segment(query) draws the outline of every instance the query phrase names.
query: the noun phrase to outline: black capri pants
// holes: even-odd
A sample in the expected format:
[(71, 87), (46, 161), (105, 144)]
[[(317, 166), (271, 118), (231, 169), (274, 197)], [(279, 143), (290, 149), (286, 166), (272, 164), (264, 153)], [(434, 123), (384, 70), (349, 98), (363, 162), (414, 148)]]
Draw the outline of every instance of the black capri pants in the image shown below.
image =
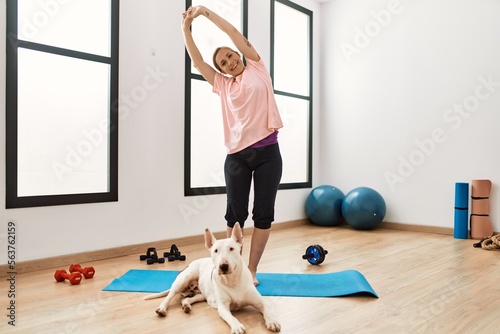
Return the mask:
[(224, 166), (225, 178), (227, 193), (227, 209), (225, 217), (228, 226), (232, 228), (237, 221), (243, 227), (248, 215), (249, 196), (252, 182), (252, 177), (254, 182), (254, 202), (252, 214), (255, 228), (264, 229), (269, 229), (274, 220), (275, 206), (275, 201), (279, 184), (282, 176), (282, 160), (278, 143), (258, 148), (247, 148), (239, 152), (227, 155)]

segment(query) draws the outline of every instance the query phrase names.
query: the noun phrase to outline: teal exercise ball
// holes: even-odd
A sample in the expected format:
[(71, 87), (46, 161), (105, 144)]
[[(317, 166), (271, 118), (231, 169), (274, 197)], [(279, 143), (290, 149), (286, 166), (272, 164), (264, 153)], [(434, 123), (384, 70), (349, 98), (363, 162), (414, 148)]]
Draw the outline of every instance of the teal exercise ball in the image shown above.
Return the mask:
[(386, 213), (386, 205), (382, 196), (374, 189), (367, 187), (358, 187), (347, 193), (342, 203), (341, 209), (343, 218), (346, 220), (348, 224), (356, 229), (365, 230), (373, 229), (381, 223)]
[(335, 226), (340, 224), (342, 220), (342, 216), (341, 207), (345, 194), (339, 189), (329, 185), (322, 185), (313, 189), (310, 193), (307, 198), (305, 207), (307, 216), (314, 224), (322, 226)]

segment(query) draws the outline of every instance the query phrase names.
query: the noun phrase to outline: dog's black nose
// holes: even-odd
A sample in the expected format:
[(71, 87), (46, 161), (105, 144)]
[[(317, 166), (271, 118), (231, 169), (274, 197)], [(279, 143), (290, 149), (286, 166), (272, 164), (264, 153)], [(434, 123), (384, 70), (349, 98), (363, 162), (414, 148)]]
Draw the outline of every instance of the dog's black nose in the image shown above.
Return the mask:
[(219, 267), (220, 270), (224, 273), (226, 273), (227, 272), (229, 268), (228, 264), (221, 264)]

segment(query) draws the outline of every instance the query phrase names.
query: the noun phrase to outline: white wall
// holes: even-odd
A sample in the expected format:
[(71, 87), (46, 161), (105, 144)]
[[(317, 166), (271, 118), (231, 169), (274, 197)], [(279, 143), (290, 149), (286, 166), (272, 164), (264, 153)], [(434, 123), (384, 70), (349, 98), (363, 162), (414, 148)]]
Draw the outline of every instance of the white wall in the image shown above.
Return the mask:
[[(120, 83), (121, 111), (119, 135), (119, 202), (107, 203), (14, 209), (6, 210), (4, 204), (0, 205), (0, 240), (5, 244), (8, 220), (14, 220), (17, 225), (17, 261), (24, 261), (128, 245), (202, 234), (205, 226), (217, 231), (225, 230), (224, 216), (226, 199), (224, 195), (201, 197), (183, 197), (184, 160), (184, 46), (180, 27), (184, 1), (142, 0), (122, 0), (120, 4)], [(249, 38), (269, 65), (269, 24), (270, 8), (268, 0), (251, 0), (249, 7)], [(304, 202), (309, 189), (279, 191), (276, 206), (276, 223), (305, 218)], [(141, 86), (144, 79), (152, 71), (158, 74), (158, 88), (149, 91), (145, 100), (138, 101), (132, 98), (134, 90)], [(315, 114), (319, 113), (319, 37), (315, 37), (315, 79), (316, 95), (314, 99)], [(0, 118), (0, 175), (5, 175), (5, 117)], [(0, 24), (0, 76), (5, 78), (5, 24)], [(0, 111), (5, 115), (5, 80), (0, 80)], [(320, 5), (311, 0), (302, 0), (296, 2), (316, 12)], [(0, 176), (0, 204), (5, 202), (5, 178)], [(4, 22), (6, 0), (0, 2), (0, 16)], [(319, 14), (315, 18), (315, 36), (319, 36)], [(0, 264), (6, 264), (6, 256), (1, 256)], [(318, 166), (313, 174), (318, 176)], [(319, 137), (316, 129), (316, 143)]]
[(500, 231), (500, 156), (498, 152), (500, 116), (500, 45), (498, 41), (500, 2), (493, 0), (355, 0), (335, 0), (321, 5), (321, 51), (322, 91), (320, 141), (320, 183), (332, 184), (347, 192), (358, 186), (367, 186), (377, 189), (385, 198), (387, 205), (386, 221), (432, 226), (453, 227), (454, 182), (469, 182), (473, 179), (490, 179), (493, 183), (491, 198), (491, 217), (495, 231)]

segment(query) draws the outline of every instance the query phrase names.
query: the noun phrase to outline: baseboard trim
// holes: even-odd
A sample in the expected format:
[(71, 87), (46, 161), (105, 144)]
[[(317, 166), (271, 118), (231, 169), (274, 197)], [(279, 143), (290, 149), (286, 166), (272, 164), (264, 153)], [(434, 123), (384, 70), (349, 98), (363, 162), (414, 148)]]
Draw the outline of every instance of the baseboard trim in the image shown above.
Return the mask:
[[(204, 242), (204, 238), (202, 234), (201, 235), (191, 236), (181, 238), (158, 241), (118, 247), (100, 250), (40, 259), (18, 262), (15, 269), (16, 274), (21, 274), (54, 268), (63, 268), (68, 266), (73, 263), (88, 263), (96, 261), (144, 253), (149, 246), (154, 245), (159, 249), (169, 249), (173, 243), (180, 245), (190, 245)], [(388, 222), (382, 222), (378, 228), (406, 231), (449, 235), (453, 235), (453, 229), (450, 228), (407, 224)], [(273, 230), (280, 230), (310, 224), (308, 218), (273, 224)], [(13, 271), (6, 265), (0, 265), (0, 277), (8, 276), (8, 273)], [(251, 235), (254, 227), (244, 228), (244, 235)], [(225, 238), (225, 232), (218, 232), (213, 234), (218, 238)]]
[(448, 235), (453, 235), (453, 228), (443, 227), (430, 226), (420, 225), (406, 224), (390, 222), (382, 222), (379, 226), (379, 228), (383, 228), (388, 229), (404, 231), (418, 232), (427, 233), (439, 234)]

